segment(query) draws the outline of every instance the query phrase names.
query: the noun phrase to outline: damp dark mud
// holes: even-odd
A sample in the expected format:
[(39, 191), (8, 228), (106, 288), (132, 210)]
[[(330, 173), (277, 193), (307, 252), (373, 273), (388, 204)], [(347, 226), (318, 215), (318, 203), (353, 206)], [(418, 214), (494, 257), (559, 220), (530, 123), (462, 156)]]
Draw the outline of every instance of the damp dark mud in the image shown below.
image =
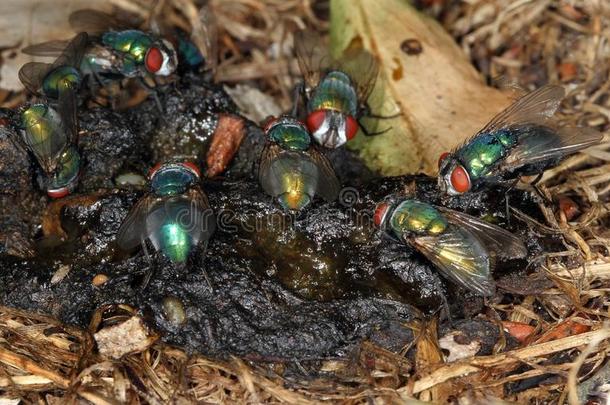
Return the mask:
[[(419, 254), (382, 236), (371, 224), (375, 203), (391, 193), (409, 193), (419, 199), (483, 216), (524, 238), (530, 253), (528, 259), (499, 263), (494, 275), (500, 287), (498, 296), (509, 293), (511, 282), (524, 272), (528, 261), (544, 250), (552, 250), (559, 241), (538, 235), (514, 216), (508, 225), (502, 188), (469, 197), (440, 201), (434, 179), (421, 175), (377, 179), (356, 156), (343, 149), (329, 155), (345, 187), (338, 201), (328, 205), (319, 200), (298, 216), (284, 212), (263, 192), (256, 181), (257, 161), (265, 141), (255, 123), (246, 122), (246, 137), (225, 175), (201, 182), (217, 218), (217, 229), (206, 249), (197, 249), (185, 265), (177, 267), (149, 248), (150, 258), (141, 251), (121, 252), (114, 244), (115, 235), (127, 213), (146, 190), (141, 180), (157, 161), (176, 155), (195, 157), (201, 164), (220, 113), (235, 113), (234, 106), (221, 90), (191, 77), (158, 93), (163, 115), (152, 98), (125, 113), (94, 109), (80, 112), (80, 146), (85, 162), (76, 194), (58, 202), (49, 201), (36, 185), (38, 173), (28, 156), (0, 137), (0, 183), (2, 187), (0, 221), (0, 304), (54, 315), (67, 323), (86, 327), (94, 311), (103, 304), (124, 303), (135, 307), (166, 342), (211, 355), (238, 355), (266, 359), (311, 359), (346, 355), (358, 342), (367, 339), (394, 351), (412, 342), (413, 335), (406, 323), (437, 313), (447, 301), (453, 322), (466, 322), (483, 309), (483, 300), (441, 278), (430, 263)], [(514, 189), (510, 194), (511, 205), (537, 219), (536, 195)], [(150, 271), (153, 277), (143, 289), (143, 281)]]

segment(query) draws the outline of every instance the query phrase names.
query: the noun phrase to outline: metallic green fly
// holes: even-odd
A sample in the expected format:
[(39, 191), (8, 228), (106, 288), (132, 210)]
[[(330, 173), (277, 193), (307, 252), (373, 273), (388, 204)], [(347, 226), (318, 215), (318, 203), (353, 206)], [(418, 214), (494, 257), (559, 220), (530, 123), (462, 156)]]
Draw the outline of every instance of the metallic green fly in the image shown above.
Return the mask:
[(329, 161), (312, 143), (310, 135), (305, 125), (292, 117), (285, 115), (268, 121), (264, 130), (267, 137), (267, 142), (262, 154), (259, 169), (259, 182), (266, 193), (277, 199), (281, 206), (286, 209), (298, 211), (311, 203), (316, 194), (329, 202), (336, 200), (340, 188), (340, 184)]
[(355, 136), (360, 128), (365, 135), (375, 135), (385, 132), (371, 133), (359, 122), (363, 116), (372, 116), (367, 101), (376, 81), (379, 68), (375, 58), (369, 53), (363, 49), (349, 49), (338, 59), (332, 58), (322, 46), (322, 40), (316, 33), (301, 31), (295, 35), (295, 50), (301, 72), (304, 77), (304, 91), (307, 104), (307, 126), (316, 142), (327, 148), (336, 148), (343, 145)]
[(52, 63), (30, 62), (23, 65), (19, 71), (19, 78), (28, 91), (37, 95), (42, 95), (52, 100), (57, 100), (61, 97), (74, 96), (80, 87), (82, 80), (82, 74), (80, 70), (80, 66), (83, 59), (88, 42), (88, 36), (85, 32), (76, 36), (62, 47), (56, 60)]
[(140, 245), (146, 248), (146, 240), (150, 240), (155, 249), (167, 257), (172, 263), (184, 264), (192, 251), (202, 242), (205, 246), (215, 230), (215, 218), (209, 205), (207, 197), (199, 186), (200, 173), (197, 166), (189, 162), (172, 161), (155, 166), (149, 173), (150, 190), (132, 209), (118, 231), (117, 238), (117, 244), (122, 250), (129, 251)]
[(451, 152), (442, 154), (439, 160), (439, 171), (438, 180), (440, 189), (451, 196), (476, 191), (484, 187), (497, 184), (512, 185), (522, 176), (541, 175), (543, 171), (559, 164), (564, 158), (581, 150), (599, 143), (604, 135), (590, 128), (572, 127), (558, 127), (550, 118), (555, 114), (565, 93), (562, 86), (547, 85), (522, 97), (495, 117), (481, 130)]
[[(111, 16), (96, 10), (85, 9), (76, 11), (70, 15), (69, 20), (71, 25), (76, 32), (87, 33), (89, 38), (79, 69), (86, 75), (92, 75), (101, 83), (125, 77), (142, 77), (146, 75), (159, 76), (168, 76), (175, 72), (177, 65), (177, 55), (173, 45), (168, 41), (151, 33), (133, 29), (126, 23), (118, 20)], [(65, 41), (50, 41), (24, 48), (23, 53), (39, 56), (55, 56), (65, 47)]]
[(496, 288), (491, 274), (494, 262), (498, 258), (524, 258), (528, 253), (522, 241), (511, 233), (496, 226), (463, 213), (440, 207), (436, 207), (421, 201), (404, 197), (392, 196), (377, 205), (374, 216), (374, 224), (393, 239), (411, 246), (421, 253), (436, 266), (441, 273), (454, 282), (480, 295), (492, 296)]
[[(1, 118), (0, 130), (4, 132), (17, 145), (33, 155), (45, 174), (44, 185), (49, 196), (53, 198), (61, 198), (73, 191), (77, 184), (81, 161), (77, 146), (78, 128), (76, 114), (75, 98), (73, 94), (66, 94), (60, 98), (57, 109), (46, 103), (39, 103), (25, 106), (15, 111), (5, 109), (0, 112)], [(67, 90), (62, 90), (63, 94)]]

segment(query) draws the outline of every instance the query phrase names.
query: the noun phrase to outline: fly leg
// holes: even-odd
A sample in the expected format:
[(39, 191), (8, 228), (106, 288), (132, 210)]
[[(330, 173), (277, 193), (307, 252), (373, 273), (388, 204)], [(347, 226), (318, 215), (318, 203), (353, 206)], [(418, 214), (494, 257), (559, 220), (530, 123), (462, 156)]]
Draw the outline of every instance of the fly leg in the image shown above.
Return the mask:
[[(212, 292), (214, 292), (214, 289), (212, 284), (208, 276), (207, 270), (202, 266), (201, 266), (203, 274), (203, 276), (211, 291)], [(203, 255), (205, 255), (206, 250), (207, 252), (208, 241), (206, 241), (202, 247)]]
[(360, 128), (364, 135), (368, 137), (373, 136), (375, 136), (383, 134), (391, 130), (394, 127), (389, 127), (383, 130), (374, 132), (369, 132), (369, 131), (360, 120), (357, 121)]
[(150, 95), (151, 94), (152, 95), (158, 110), (159, 110), (161, 119), (167, 124), (167, 121), (165, 117), (165, 112), (160, 101), (156, 88), (152, 87), (153, 86), (148, 85), (144, 79), (140, 78), (139, 81), (145, 89), (147, 89)]
[(513, 182), (505, 192), (504, 194), (505, 206), (505, 212), (507, 224), (510, 226), (510, 213), (509, 196), (509, 192), (514, 188), (518, 181), (518, 180), (514, 182)]
[(146, 242), (145, 240), (141, 243), (144, 253), (144, 254), (149, 265), (149, 268), (145, 275), (145, 276), (140, 286), (140, 290), (145, 290), (147, 287), (155, 271), (155, 267), (152, 258), (149, 254), (148, 250), (146, 246)]
[(550, 205), (552, 204), (552, 202), (540, 189), (537, 185), (538, 183), (541, 179), (543, 175), (543, 173), (539, 173), (536, 177), (530, 184), (534, 190), (536, 194), (540, 197), (545, 204)]
[(294, 87), (293, 92), (293, 109), (291, 113), (293, 117), (298, 118), (297, 113), (298, 115), (298, 109), (300, 100), (305, 96), (305, 86), (303, 82), (300, 82)]
[(375, 132), (369, 132), (364, 125), (362, 121), (361, 122), (362, 117), (377, 119), (393, 119), (403, 114), (399, 113), (387, 116), (375, 114), (372, 113), (369, 106), (365, 105), (364, 107), (360, 109), (358, 116), (361, 117), (357, 121), (362, 132), (367, 136), (373, 136), (380, 135), (389, 131), (393, 128), (389, 127), (383, 130)]

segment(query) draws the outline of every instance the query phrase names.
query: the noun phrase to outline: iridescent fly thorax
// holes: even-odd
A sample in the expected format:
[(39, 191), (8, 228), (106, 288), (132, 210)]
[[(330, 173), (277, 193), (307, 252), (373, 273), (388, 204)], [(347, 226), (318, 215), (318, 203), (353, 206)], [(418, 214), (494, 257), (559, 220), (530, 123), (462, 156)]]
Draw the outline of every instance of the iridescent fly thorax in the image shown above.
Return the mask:
[(349, 76), (340, 71), (331, 71), (325, 75), (318, 85), (313, 91), (308, 103), (308, 109), (310, 112), (322, 109), (327, 109), (339, 111), (351, 116), (356, 116), (358, 109), (358, 97), (355, 89)]
[(481, 134), (471, 142), (466, 145), (459, 151), (458, 158), (463, 164), (472, 180), (478, 179), (488, 173), (494, 167), (496, 163), (503, 160), (508, 154), (513, 146), (516, 145), (518, 137), (516, 132), (507, 129), (492, 133)]
[(282, 117), (267, 130), (268, 135), (270, 140), (278, 144), (283, 150), (302, 151), (307, 150), (311, 143), (311, 138), (308, 131), (303, 124), (292, 118), (286, 117)]
[(154, 172), (151, 177), (151, 187), (154, 193), (159, 196), (176, 195), (184, 193), (189, 187), (197, 182), (198, 178), (197, 174), (183, 165), (177, 164), (165, 164), (155, 171)]
[(447, 221), (438, 210), (431, 205), (414, 200), (405, 200), (398, 205), (394, 210), (389, 219), (389, 225), (394, 233), (400, 235), (406, 232), (418, 235), (438, 235), (445, 231), (448, 225)]
[(115, 50), (128, 54), (138, 63), (143, 63), (146, 53), (153, 42), (150, 36), (139, 30), (126, 30), (117, 32), (113, 31), (104, 33), (102, 36), (102, 41), (105, 45), (109, 46)]

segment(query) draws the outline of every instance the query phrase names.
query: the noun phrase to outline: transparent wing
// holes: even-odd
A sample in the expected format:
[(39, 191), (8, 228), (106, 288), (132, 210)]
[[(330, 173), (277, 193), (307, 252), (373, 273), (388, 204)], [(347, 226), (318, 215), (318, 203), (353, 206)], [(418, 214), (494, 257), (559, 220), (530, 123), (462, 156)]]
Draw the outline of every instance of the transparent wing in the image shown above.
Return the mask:
[(312, 31), (300, 31), (295, 33), (294, 42), (296, 56), (300, 69), (305, 81), (306, 85), (310, 87), (315, 87), (319, 83), (321, 72), (325, 71), (332, 62), (331, 58), (319, 35)]
[(52, 66), (53, 65), (45, 63), (37, 62), (29, 62), (22, 66), (19, 71), (18, 74), (19, 79), (28, 91), (34, 94), (38, 94), (44, 79)]
[(562, 128), (555, 130), (549, 127), (538, 127), (533, 130), (527, 131), (524, 135), (519, 137), (518, 143), (511, 151), (505, 162), (501, 165), (500, 169), (510, 171), (525, 165), (532, 164), (556, 158), (561, 158), (602, 142), (603, 134), (591, 128), (579, 127), (572, 127)]
[(439, 236), (417, 237), (407, 240), (431, 261), (443, 275), (464, 287), (478, 294), (485, 296), (492, 296), (495, 291), (495, 284), (491, 276), (491, 259), (481, 241), (468, 230), (454, 226), (450, 226), (447, 231)]
[(69, 43), (69, 40), (55, 40), (42, 43), (32, 45), (22, 49), (22, 52), (26, 54), (35, 56), (54, 57), (58, 56), (65, 50)]
[(63, 130), (66, 136), (66, 144), (73, 144), (77, 141), (78, 135), (78, 129), (77, 106), (76, 95), (74, 89), (67, 89), (59, 92), (58, 107), (58, 111), (61, 121)]
[(91, 9), (83, 9), (72, 12), (69, 17), (69, 22), (74, 31), (79, 32), (86, 32), (92, 34), (100, 34), (107, 31), (114, 30), (124, 30), (129, 29), (129, 25), (117, 19), (112, 16), (100, 11)]
[(64, 129), (62, 119), (58, 112), (57, 112), (49, 106), (47, 112), (43, 115), (38, 116), (37, 121), (30, 124), (30, 126), (24, 129), (24, 133), (22, 137), (23, 142), (32, 153), (34, 154), (46, 173), (51, 173), (55, 171), (57, 163), (62, 153), (68, 145), (68, 135)]
[(265, 192), (274, 196), (281, 194), (281, 192), (278, 181), (272, 181), (271, 178), (272, 173), (271, 168), (273, 163), (278, 157), (282, 149), (277, 144), (268, 143), (264, 148), (261, 155), (258, 172), (259, 181)]
[(451, 223), (465, 228), (477, 237), (487, 249), (494, 252), (497, 257), (506, 258), (524, 258), (527, 254), (527, 250), (522, 241), (517, 237), (508, 231), (482, 220), (460, 212), (441, 207), (436, 207), (447, 219)]
[(539, 123), (544, 124), (548, 119), (554, 115), (565, 95), (565, 89), (561, 86), (551, 85), (547, 85), (525, 95), (497, 115), (482, 129), (477, 134), (493, 132), (504, 128), (529, 124)]
[[(13, 127), (9, 125), (0, 125), (0, 135), (4, 136), (12, 142), (16, 148), (20, 149), (27, 154), (27, 145), (23, 141), (23, 139)], [(0, 112), (0, 116), (2, 115)]]
[(191, 236), (197, 244), (201, 239), (206, 241), (210, 239), (215, 230), (216, 224), (216, 219), (205, 194), (200, 188), (195, 187), (190, 189), (186, 194), (186, 197), (192, 204), (195, 214), (191, 217), (197, 220), (194, 221), (194, 227)]
[(341, 186), (339, 181), (331, 164), (324, 154), (320, 152), (317, 148), (313, 147), (309, 149), (309, 155), (312, 160), (319, 167), (319, 178), (317, 190), (317, 193), (328, 202), (334, 201), (338, 196)]
[(201, 50), (205, 59), (206, 68), (215, 73), (218, 62), (218, 28), (216, 16), (212, 11), (210, 7), (206, 5), (199, 10), (199, 19), (201, 23), (201, 27), (193, 27), (193, 31), (191, 35), (194, 41), (199, 36), (204, 45), (204, 49)]
[(135, 204), (119, 228), (116, 238), (117, 245), (123, 250), (127, 251), (132, 249), (139, 245), (147, 238), (146, 225), (146, 217), (148, 210), (154, 199), (151, 195), (146, 195)]
[(313, 198), (318, 188), (319, 174), (318, 166), (306, 155), (282, 150), (278, 145), (270, 144), (263, 151), (261, 162), (259, 169), (259, 180), (262, 187), (267, 193), (273, 196), (278, 196), (287, 192), (286, 188), (287, 183), (298, 181), (303, 192)]
[(85, 53), (89, 40), (88, 34), (84, 32), (81, 32), (74, 37), (68, 44), (57, 59), (52, 65), (53, 68), (61, 66), (72, 66), (78, 69), (80, 66), (81, 61)]
[(356, 89), (359, 101), (363, 102), (367, 100), (374, 87), (379, 71), (379, 66), (375, 58), (370, 53), (360, 47), (359, 49), (349, 49), (345, 51), (341, 57), (336, 63), (336, 68), (345, 73), (351, 78)]
[(180, 228), (180, 230), (187, 233), (194, 246), (202, 240), (208, 241), (215, 229), (215, 222), (213, 214), (206, 197), (201, 190), (193, 188), (183, 195), (169, 197), (157, 200), (150, 208), (146, 217), (146, 234), (157, 249), (161, 247), (161, 234), (163, 226), (175, 226)]

